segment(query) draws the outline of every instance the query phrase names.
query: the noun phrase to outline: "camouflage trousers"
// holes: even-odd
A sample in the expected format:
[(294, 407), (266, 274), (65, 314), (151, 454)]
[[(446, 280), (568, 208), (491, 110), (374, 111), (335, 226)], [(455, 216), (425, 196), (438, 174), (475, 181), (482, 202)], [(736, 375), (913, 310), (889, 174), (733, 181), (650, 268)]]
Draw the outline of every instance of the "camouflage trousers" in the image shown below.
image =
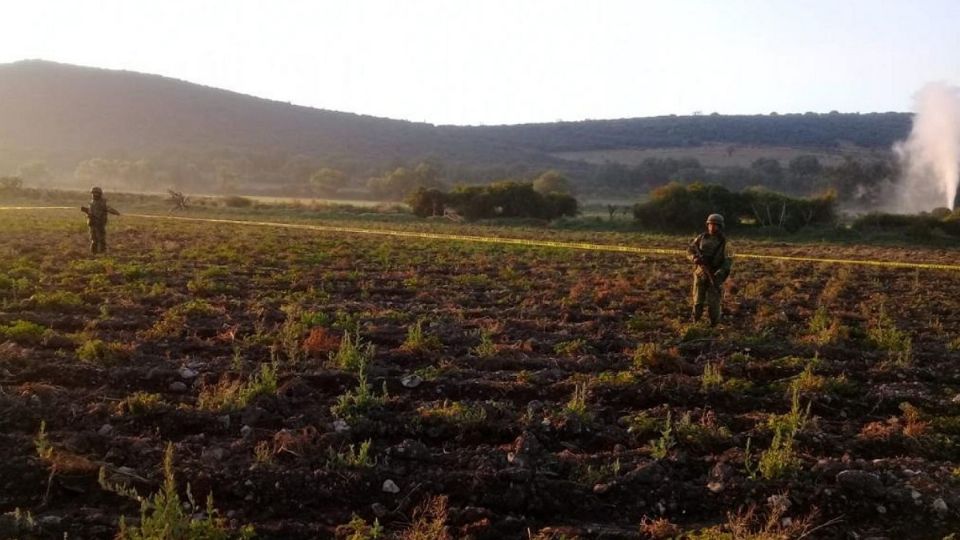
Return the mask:
[(701, 272), (697, 271), (694, 275), (693, 290), (693, 317), (694, 321), (698, 321), (702, 316), (705, 305), (706, 307), (711, 325), (715, 325), (720, 320), (721, 312), (721, 305), (723, 293), (722, 286), (723, 279), (715, 279), (716, 287), (711, 286), (710, 281)]
[(102, 253), (106, 251), (106, 229), (105, 225), (90, 225), (89, 227), (91, 243), (91, 253)]

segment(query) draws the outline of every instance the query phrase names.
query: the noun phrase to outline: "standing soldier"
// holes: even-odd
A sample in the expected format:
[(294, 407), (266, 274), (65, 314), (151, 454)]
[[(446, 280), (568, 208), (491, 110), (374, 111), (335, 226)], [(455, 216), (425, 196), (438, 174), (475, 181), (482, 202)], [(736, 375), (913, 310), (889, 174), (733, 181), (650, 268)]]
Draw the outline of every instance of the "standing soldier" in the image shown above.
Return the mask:
[(108, 214), (120, 215), (118, 211), (107, 205), (106, 201), (103, 197), (103, 190), (99, 187), (93, 187), (91, 190), (92, 199), (89, 207), (81, 207), (81, 211), (87, 215), (87, 223), (90, 231), (91, 243), (91, 252), (95, 254), (105, 252), (106, 248), (106, 227)]
[(696, 266), (694, 273), (693, 298), (693, 322), (699, 321), (703, 313), (704, 303), (706, 302), (711, 326), (715, 326), (720, 319), (722, 292), (722, 284), (730, 274), (732, 260), (727, 254), (726, 247), (726, 239), (723, 233), (724, 219), (721, 214), (711, 214), (706, 221), (707, 231), (696, 237), (690, 244), (688, 250), (692, 261)]

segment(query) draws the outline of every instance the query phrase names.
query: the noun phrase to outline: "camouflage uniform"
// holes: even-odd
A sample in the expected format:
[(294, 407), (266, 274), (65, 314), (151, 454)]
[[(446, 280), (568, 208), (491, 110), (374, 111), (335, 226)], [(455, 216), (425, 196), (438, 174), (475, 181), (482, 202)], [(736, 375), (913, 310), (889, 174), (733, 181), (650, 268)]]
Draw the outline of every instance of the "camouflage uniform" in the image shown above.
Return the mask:
[(109, 214), (119, 215), (119, 212), (107, 205), (106, 201), (102, 196), (102, 191), (98, 188), (93, 188), (90, 206), (81, 208), (87, 215), (87, 223), (89, 228), (91, 241), (91, 252), (95, 254), (105, 252), (106, 248), (106, 226)]
[[(721, 229), (714, 234), (703, 233), (696, 237), (690, 244), (688, 250), (692, 261), (696, 264), (697, 255), (699, 252), (701, 263), (696, 266), (694, 273), (693, 294), (693, 321), (699, 320), (703, 313), (705, 302), (708, 309), (708, 315), (712, 326), (719, 321), (721, 312), (722, 288), (723, 283), (729, 275), (732, 267), (732, 259), (727, 254), (727, 243)], [(713, 276), (713, 287), (703, 268), (707, 267)]]

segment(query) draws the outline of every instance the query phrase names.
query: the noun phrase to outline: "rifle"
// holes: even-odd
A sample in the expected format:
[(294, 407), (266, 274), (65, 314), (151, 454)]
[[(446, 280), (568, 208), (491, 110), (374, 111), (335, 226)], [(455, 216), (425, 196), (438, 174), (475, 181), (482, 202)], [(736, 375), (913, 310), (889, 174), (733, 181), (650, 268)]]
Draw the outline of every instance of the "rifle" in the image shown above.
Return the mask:
[(716, 283), (715, 277), (710, 267), (704, 259), (699, 244), (695, 244), (693, 248), (694, 261), (697, 267), (700, 268), (706, 277), (711, 287), (715, 290), (719, 290), (719, 289)]

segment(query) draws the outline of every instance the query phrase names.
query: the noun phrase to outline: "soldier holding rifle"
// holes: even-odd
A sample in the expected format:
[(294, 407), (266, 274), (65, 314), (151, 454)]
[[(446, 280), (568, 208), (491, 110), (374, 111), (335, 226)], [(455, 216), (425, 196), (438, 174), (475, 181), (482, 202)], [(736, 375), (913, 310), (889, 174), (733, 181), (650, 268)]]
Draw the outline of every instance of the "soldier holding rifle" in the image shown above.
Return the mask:
[(721, 309), (722, 289), (723, 283), (730, 274), (732, 260), (727, 254), (727, 243), (723, 232), (724, 224), (724, 217), (719, 214), (711, 214), (707, 219), (706, 223), (707, 231), (696, 237), (690, 244), (688, 249), (692, 262), (696, 265), (694, 273), (693, 298), (693, 322), (699, 321), (703, 313), (705, 302), (708, 309), (708, 314), (711, 326), (715, 326), (719, 322)]
[(118, 211), (107, 205), (106, 199), (103, 196), (103, 190), (99, 187), (93, 187), (91, 190), (91, 200), (90, 205), (81, 207), (81, 211), (87, 215), (87, 223), (90, 231), (91, 245), (91, 252), (94, 254), (106, 252), (106, 227), (108, 214), (119, 215)]

